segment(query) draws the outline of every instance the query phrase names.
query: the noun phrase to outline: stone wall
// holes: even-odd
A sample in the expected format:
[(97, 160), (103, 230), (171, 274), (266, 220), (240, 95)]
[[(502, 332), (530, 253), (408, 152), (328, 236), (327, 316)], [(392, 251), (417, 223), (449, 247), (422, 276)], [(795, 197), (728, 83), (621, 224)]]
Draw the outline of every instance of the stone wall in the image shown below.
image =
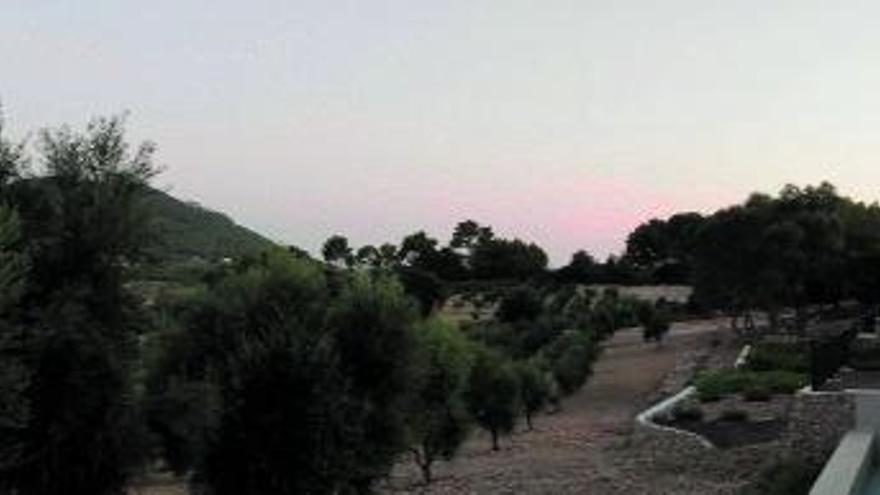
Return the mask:
[(853, 428), (855, 423), (855, 400), (852, 394), (845, 392), (834, 393), (828, 392), (802, 392), (796, 396), (789, 414), (789, 422), (785, 437), (788, 451), (799, 455), (812, 464), (821, 465), (835, 449), (845, 433)]

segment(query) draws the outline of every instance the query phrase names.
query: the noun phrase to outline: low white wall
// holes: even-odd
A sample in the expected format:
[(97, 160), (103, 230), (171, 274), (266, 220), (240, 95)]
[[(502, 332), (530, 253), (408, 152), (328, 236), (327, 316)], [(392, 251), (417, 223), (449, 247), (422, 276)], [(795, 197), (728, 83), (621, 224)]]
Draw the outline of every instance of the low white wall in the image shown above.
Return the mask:
[(876, 390), (855, 390), (851, 392), (855, 395), (855, 425), (857, 430), (865, 430), (877, 432), (880, 431), (880, 391)]
[(675, 395), (667, 398), (645, 410), (636, 417), (637, 422), (646, 427), (660, 431), (665, 431), (674, 434), (691, 437), (700, 442), (700, 444), (708, 448), (714, 448), (714, 445), (706, 438), (693, 432), (657, 424), (653, 421), (656, 417), (670, 413), (677, 404), (687, 399), (696, 393), (696, 388), (693, 386), (688, 386)]
[(845, 435), (810, 491), (810, 495), (856, 495), (862, 487), (866, 480), (874, 458), (874, 432), (869, 430), (853, 430)]

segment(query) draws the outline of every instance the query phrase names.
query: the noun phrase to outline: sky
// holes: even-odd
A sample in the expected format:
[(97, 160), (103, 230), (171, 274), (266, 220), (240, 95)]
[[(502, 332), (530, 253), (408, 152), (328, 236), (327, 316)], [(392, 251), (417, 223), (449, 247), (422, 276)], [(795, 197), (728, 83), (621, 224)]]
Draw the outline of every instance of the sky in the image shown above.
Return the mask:
[(469, 218), (492, 225), (499, 234), (537, 242), (549, 252), (553, 265), (563, 264), (579, 248), (601, 256), (622, 251), (627, 233), (644, 220), (683, 211), (707, 212), (743, 199), (754, 190), (773, 192), (788, 182), (804, 185), (829, 179), (845, 194), (869, 201), (880, 199), (880, 28), (880, 3), (873, 1), (739, 1), (439, 0), (301, 1), (89, 0), (0, 0), (0, 93), (7, 130), (16, 138), (65, 123), (80, 129), (91, 117), (128, 112), (129, 137), (158, 144), (157, 162), (165, 169), (155, 184), (183, 199), (198, 201), (275, 240), (317, 251), (325, 238), (336, 233), (346, 234), (354, 245), (394, 241), (421, 228), (445, 240), (456, 222)]

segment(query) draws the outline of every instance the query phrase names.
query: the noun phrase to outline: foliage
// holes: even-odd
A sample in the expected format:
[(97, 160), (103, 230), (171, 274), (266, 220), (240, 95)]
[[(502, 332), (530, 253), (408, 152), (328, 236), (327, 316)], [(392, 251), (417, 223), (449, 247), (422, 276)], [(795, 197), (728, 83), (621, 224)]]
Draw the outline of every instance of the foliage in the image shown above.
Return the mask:
[(470, 412), (478, 425), (490, 432), (492, 440), (492, 450), (499, 450), (499, 436), (508, 434), (513, 430), (519, 410), (519, 396), (517, 376), (511, 363), (496, 352), (485, 348), (477, 348), (473, 367), (470, 375), (469, 386), (466, 396)]
[(824, 183), (819, 186), (802, 188), (787, 185), (776, 198), (756, 194), (743, 204), (719, 211), (707, 219), (697, 238), (694, 255), (696, 266), (696, 298), (716, 307), (724, 307), (735, 314), (752, 309), (761, 309), (769, 313), (772, 324), (777, 325), (779, 309), (790, 305), (797, 313), (797, 326), (801, 329), (805, 321), (803, 310), (807, 304), (831, 302), (840, 299), (843, 289), (843, 275), (846, 264), (846, 237), (841, 212), (850, 201), (839, 196), (830, 184)]
[(670, 328), (670, 322), (663, 310), (657, 309), (653, 306), (647, 303), (643, 303), (638, 312), (639, 323), (641, 324), (643, 332), (643, 340), (646, 342), (654, 341), (660, 344)]
[(160, 190), (145, 188), (142, 193), (142, 202), (151, 215), (150, 228), (152, 238), (145, 259), (138, 268), (137, 277), (152, 280), (177, 280), (188, 271), (196, 270), (202, 273), (212, 265), (223, 260), (257, 255), (261, 252), (273, 247), (273, 243), (250, 230), (236, 224), (226, 216), (191, 202), (181, 201)]
[(512, 292), (502, 299), (497, 312), (497, 318), (503, 322), (513, 322), (523, 320), (534, 320), (543, 310), (543, 302), (541, 296), (533, 289), (526, 286), (515, 288)]
[(405, 404), (410, 391), (415, 339), (412, 329), (415, 314), (401, 288), (387, 278), (359, 276), (342, 279), (338, 293), (329, 292), (325, 274), (310, 264), (277, 253), (267, 258), (264, 266), (253, 266), (220, 282), (191, 321), (191, 330), (202, 336), (210, 359), (209, 368), (216, 370), (215, 383), (221, 397), (216, 429), (210, 432), (201, 474), (213, 493), (325, 493), (360, 492), (369, 488), (373, 481), (387, 473), (397, 455), (405, 448)]
[(444, 300), (446, 296), (446, 290), (442, 280), (430, 272), (415, 268), (405, 267), (401, 267), (394, 272), (407, 294), (415, 299), (418, 303), (420, 311), (423, 316), (429, 316), (438, 303)]
[(0, 436), (3, 440), (0, 450), (0, 493), (13, 489), (10, 473), (22, 462), (22, 457), (25, 447), (24, 436), (28, 422), (30, 406), (26, 393), (30, 378), (30, 373), (23, 359), (21, 340), (23, 334), (21, 326), (17, 321), (16, 306), (25, 288), (28, 268), (28, 261), (21, 244), (20, 222), (17, 215), (10, 208), (0, 205)]
[(742, 392), (747, 390), (762, 389), (771, 393), (790, 394), (805, 385), (806, 379), (805, 374), (781, 370), (757, 372), (733, 369), (721, 369), (702, 373), (697, 376), (695, 383), (700, 399), (704, 401), (716, 400), (726, 395)]
[(779, 344), (760, 343), (752, 346), (745, 365), (750, 369), (756, 371), (784, 370), (801, 373), (806, 373), (809, 369), (809, 350), (803, 345), (796, 346)]
[(589, 314), (589, 327), (595, 331), (598, 337), (603, 339), (613, 334), (617, 329), (640, 325), (639, 314), (642, 303), (632, 298), (619, 296), (616, 290), (607, 288), (596, 302)]
[(682, 213), (674, 215), (667, 220), (653, 219), (637, 227), (627, 238), (625, 258), (641, 269), (651, 271), (653, 281), (660, 283), (682, 284), (688, 282), (692, 268), (692, 258), (693, 248), (697, 235), (703, 224), (704, 219), (699, 213)]
[(571, 283), (593, 283), (598, 282), (601, 277), (602, 266), (587, 252), (583, 250), (579, 250), (573, 254), (569, 264), (559, 269), (556, 274), (557, 279), (562, 282)]
[(518, 279), (525, 279), (534, 277), (544, 272), (548, 262), (547, 255), (540, 247), (533, 243), (526, 243), (518, 239), (511, 240), (493, 239), (476, 246), (470, 260), (470, 265), (475, 277), (483, 279), (513, 278)]
[(566, 395), (573, 393), (582, 386), (592, 371), (592, 364), (598, 355), (598, 348), (588, 333), (576, 330), (567, 330), (562, 333), (541, 351), (541, 357), (548, 362), (552, 373), (562, 393)]
[(40, 176), (16, 179), (4, 185), (1, 200), (19, 211), (22, 246), (30, 255), (30, 269), (10, 326), (27, 325), (27, 331), (16, 340), (28, 378), (23, 393), (30, 409), (20, 432), (21, 454), (4, 474), (1, 484), (14, 487), (16, 494), (119, 493), (128, 475), (129, 467), (139, 460), (142, 441), (132, 382), (137, 333), (144, 324), (135, 300), (125, 291), (126, 266), (142, 257), (149, 235), (149, 219), (142, 203), (146, 183), (152, 175), (152, 145), (144, 144), (132, 153), (125, 141), (122, 119), (101, 119), (91, 122), (84, 133), (75, 133), (65, 128), (41, 133), (38, 150), (44, 168)]
[(325, 261), (330, 264), (346, 266), (352, 266), (354, 259), (351, 248), (346, 237), (339, 235), (334, 235), (327, 239), (322, 248), (322, 255)]
[(519, 385), (520, 396), (527, 427), (530, 431), (533, 428), (532, 421), (534, 414), (540, 412), (547, 404), (550, 397), (552, 387), (551, 378), (545, 370), (540, 366), (533, 362), (525, 362), (521, 361), (516, 363), (516, 369)]
[(417, 384), (408, 411), (409, 441), (416, 462), (421, 469), (425, 483), (431, 483), (433, 462), (439, 458), (451, 460), (470, 431), (470, 420), (465, 401), (465, 396), (472, 364), (471, 345), (456, 327), (437, 319), (431, 319), (424, 322), (419, 329), (419, 352), (412, 380)]

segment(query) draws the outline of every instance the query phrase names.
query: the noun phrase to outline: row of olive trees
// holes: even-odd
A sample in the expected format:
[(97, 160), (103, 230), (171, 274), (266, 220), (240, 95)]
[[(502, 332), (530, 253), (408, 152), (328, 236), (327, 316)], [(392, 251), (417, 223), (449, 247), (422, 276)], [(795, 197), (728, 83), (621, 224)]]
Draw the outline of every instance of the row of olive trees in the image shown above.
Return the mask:
[(150, 221), (140, 203), (153, 171), (150, 144), (130, 151), (119, 119), (98, 120), (84, 132), (50, 131), (41, 134), (36, 172), (29, 172), (26, 148), (0, 140), (0, 406), (0, 494), (121, 493), (134, 470), (159, 454), (175, 471), (192, 474), (193, 483), (213, 494), (270, 493), (366, 493), (406, 454), (414, 456), (428, 481), (435, 459), (452, 457), (474, 423), (490, 432), (496, 449), (499, 436), (511, 431), (521, 414), (531, 428), (531, 416), (543, 407), (555, 386), (570, 392), (584, 382), (597, 347), (587, 331), (563, 331), (533, 359), (521, 359), (471, 341), (446, 324), (423, 318), (392, 272), (337, 270), (281, 251), (232, 266), (212, 279), (204, 290), (167, 311), (168, 321), (157, 334), (149, 329), (157, 324), (124, 284), (150, 240)]
[[(217, 493), (358, 493), (366, 491), (406, 455), (414, 459), (428, 483), (436, 460), (452, 458), (475, 424), (490, 432), (493, 449), (499, 449), (499, 437), (511, 432), (521, 415), (531, 429), (532, 416), (543, 408), (551, 394), (552, 371), (527, 360), (513, 361), (508, 355), (470, 340), (454, 325), (436, 318), (422, 319), (400, 285), (386, 272), (365, 273), (330, 269), (279, 251), (226, 275), (195, 300), (184, 301), (176, 311), (181, 325), (163, 334), (156, 349), (147, 386), (150, 424), (171, 467), (180, 473), (196, 471), (195, 480)], [(555, 355), (570, 353), (573, 348), (560, 341)]]

